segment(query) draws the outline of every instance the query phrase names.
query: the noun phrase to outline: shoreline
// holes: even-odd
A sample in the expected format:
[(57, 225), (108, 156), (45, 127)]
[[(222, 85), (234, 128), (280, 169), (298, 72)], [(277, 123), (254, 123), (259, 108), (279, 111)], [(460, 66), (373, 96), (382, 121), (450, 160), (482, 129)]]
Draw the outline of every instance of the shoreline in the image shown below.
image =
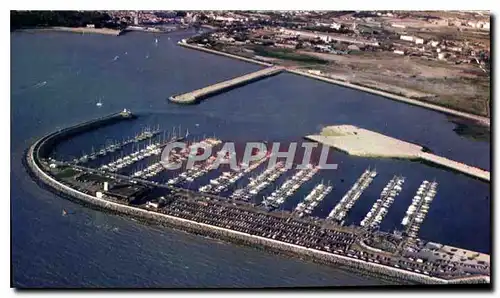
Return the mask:
[(491, 125), (491, 119), (486, 117), (468, 113), (456, 110), (433, 104), (428, 103), (418, 100), (409, 98), (394, 94), (388, 92), (366, 87), (355, 84), (321, 76), (316, 75), (303, 71), (299, 70), (287, 69), (288, 72), (318, 80), (338, 85), (349, 88), (358, 90), (377, 95), (382, 96), (389, 99), (406, 103), (412, 105), (432, 110), (446, 114), (468, 119), (475, 121), (482, 125), (489, 126)]
[(470, 277), (447, 279), (431, 276), (389, 266), (366, 261), (334, 253), (319, 250), (260, 236), (238, 231), (162, 213), (151, 211), (137, 207), (114, 202), (81, 192), (59, 181), (43, 170), (40, 159), (40, 152), (48, 151), (59, 139), (78, 133), (83, 130), (97, 126), (101, 123), (107, 123), (112, 120), (125, 119), (130, 119), (130, 117), (117, 118), (117, 114), (81, 123), (48, 134), (34, 142), (28, 149), (23, 159), (31, 176), (39, 183), (46, 186), (60, 195), (68, 196), (78, 202), (108, 211), (167, 225), (186, 231), (236, 243), (242, 243), (248, 246), (256, 246), (278, 252), (304, 257), (327, 264), (341, 266), (348, 270), (360, 271), (384, 278), (389, 278), (426, 284), (442, 284), (461, 283), (469, 281), (475, 281), (479, 283), (489, 283), (489, 276), (482, 275)]
[[(345, 87), (381, 96), (391, 100), (397, 101), (431, 110), (453, 116), (474, 121), (479, 125), (491, 127), (491, 118), (456, 110), (442, 106), (415, 99), (413, 99), (389, 92), (348, 82), (318, 75), (313, 74), (302, 70), (286, 68), (285, 71), (294, 74)], [(129, 30), (119, 30), (104, 28), (70, 27), (47, 27), (45, 28), (33, 28), (17, 29), (14, 31), (52, 31), (80, 33), (91, 33), (109, 35), (119, 36)], [(216, 50), (204, 48), (200, 46), (187, 43), (184, 39), (176, 43), (183, 47), (218, 55), (268, 67), (277, 66), (272, 63), (263, 62), (258, 60)]]
[(120, 30), (105, 28), (98, 28), (76, 27), (69, 27), (56, 26), (52, 27), (48, 27), (30, 28), (18, 29), (15, 31), (32, 32), (42, 32), (46, 31), (59, 32), (69, 32), (83, 34), (87, 33), (92, 34), (98, 34), (118, 36), (123, 34), (124, 30)]
[[(482, 125), (491, 126), (491, 119), (486, 117), (469, 113), (456, 110), (442, 106), (410, 98), (388, 92), (351, 83), (309, 73), (309, 72), (296, 69), (285, 68), (285, 71), (294, 74), (349, 88), (381, 96), (391, 100), (399, 101), (408, 104), (432, 110), (446, 114), (475, 121)], [(252, 63), (270, 67), (275, 65), (271, 63), (268, 63), (253, 59), (202, 47), (184, 42), (179, 42), (178, 45), (189, 48), (227, 57), (241, 60)]]
[(192, 49), (202, 51), (209, 53), (227, 57), (240, 60), (251, 63), (257, 64), (263, 66), (270, 67), (274, 66), (274, 64), (261, 61), (254, 59), (249, 58), (236, 55), (219, 51), (211, 49), (209, 49), (195, 45), (186, 43), (187, 42), (178, 41), (178, 45), (183, 47)]

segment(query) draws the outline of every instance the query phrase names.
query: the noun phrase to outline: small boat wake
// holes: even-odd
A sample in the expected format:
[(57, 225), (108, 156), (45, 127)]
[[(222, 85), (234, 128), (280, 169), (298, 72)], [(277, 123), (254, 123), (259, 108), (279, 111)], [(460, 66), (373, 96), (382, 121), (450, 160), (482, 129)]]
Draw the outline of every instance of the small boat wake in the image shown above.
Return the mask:
[(99, 223), (99, 221), (90, 220), (86, 222), (85, 225), (88, 226), (95, 228), (95, 229), (107, 232), (118, 232), (119, 230), (119, 228), (115, 226), (109, 224), (103, 223)]
[(63, 209), (62, 212), (62, 216), (66, 216), (75, 214), (75, 212), (73, 211), (69, 211), (65, 209)]
[(47, 81), (42, 81), (44, 82), (40, 82), (34, 85), (33, 84), (33, 88), (40, 88), (46, 85), (47, 83)]

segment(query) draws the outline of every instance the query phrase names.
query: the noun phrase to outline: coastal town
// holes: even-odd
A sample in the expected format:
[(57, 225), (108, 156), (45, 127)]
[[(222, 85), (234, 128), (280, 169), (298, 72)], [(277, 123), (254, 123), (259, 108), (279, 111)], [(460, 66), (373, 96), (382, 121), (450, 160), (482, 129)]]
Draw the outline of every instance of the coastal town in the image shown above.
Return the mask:
[(34, 22), (38, 28), (61, 26), (59, 30), (87, 33), (121, 35), (129, 31), (140, 31), (158, 34), (194, 28), (196, 33), (184, 43), (206, 49), (272, 65), (283, 66), (326, 79), (330, 79), (374, 90), (378, 90), (410, 99), (484, 117), (490, 117), (490, 12), (473, 11), (281, 11), (99, 11), (89, 15), (86, 11), (70, 17), (80, 21), (67, 23), (64, 16), (34, 16), (19, 13), (14, 15), (12, 25), (16, 28), (32, 27)]
[(341, 81), (481, 116), (490, 117), (490, 15), (486, 12), (462, 12), (356, 11), (325, 12), (305, 11), (208, 11), (170, 12), (125, 11), (121, 12), (107, 12), (116, 20), (126, 23), (129, 30), (161, 31), (170, 26), (204, 28), (209, 30), (201, 30), (186, 42), (204, 48), (305, 71), (314, 75)]
[(341, 55), (351, 54), (355, 52), (389, 52), (398, 55), (420, 57), (432, 61), (445, 61), (457, 64), (468, 63), (476, 64), (483, 73), (490, 74), (490, 45), (489, 41), (490, 17), (487, 12), (407, 12), (312, 12), (308, 11), (274, 12), (267, 11), (257, 12), (232, 12), (220, 11), (182, 12), (168, 11), (164, 12), (152, 11), (107, 11), (113, 20), (124, 23), (128, 26), (154, 27), (168, 24), (179, 25), (204, 26), (217, 30), (198, 37), (192, 40), (210, 47), (225, 44), (240, 46), (251, 44), (284, 49), (291, 49)]
[(245, 57), (304, 70), (312, 74), (347, 82), (479, 115), (490, 117), (490, 18), (488, 13), (441, 12), (307, 12), (211, 13), (202, 18), (196, 18), (201, 23), (218, 29), (192, 37), (188, 43)]

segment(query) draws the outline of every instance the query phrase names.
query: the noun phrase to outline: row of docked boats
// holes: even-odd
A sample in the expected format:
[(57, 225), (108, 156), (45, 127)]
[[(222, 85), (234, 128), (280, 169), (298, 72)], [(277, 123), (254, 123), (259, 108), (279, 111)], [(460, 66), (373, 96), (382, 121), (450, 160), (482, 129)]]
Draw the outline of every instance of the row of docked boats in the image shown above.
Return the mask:
[(379, 228), (381, 222), (386, 215), (390, 207), (394, 201), (396, 196), (402, 191), (402, 186), (405, 180), (405, 178), (401, 176), (395, 175), (388, 183), (384, 188), (381, 193), (379, 199), (375, 202), (370, 210), (363, 219), (360, 223), (361, 226), (373, 229)]
[(223, 142), (219, 139), (213, 138), (205, 138), (200, 141), (189, 144), (183, 149), (175, 149), (170, 152), (168, 157), (168, 161), (165, 161), (161, 164), (167, 169), (177, 169), (180, 163), (181, 164), (189, 158), (195, 156), (199, 154), (205, 150), (209, 150)]
[(166, 184), (173, 185), (181, 183), (186, 182), (192, 183), (196, 179), (206, 174), (212, 170), (215, 169), (214, 164), (217, 159), (218, 158), (214, 156), (210, 156), (204, 163), (195, 165), (191, 168), (181, 173), (177, 176), (168, 180)]
[(354, 205), (366, 188), (370, 185), (377, 174), (376, 169), (372, 170), (369, 168), (364, 171), (353, 185), (349, 191), (344, 195), (340, 201), (332, 210), (329, 214), (327, 218), (328, 220), (332, 220), (338, 223), (343, 224), (343, 222), (348, 213)]
[(266, 155), (256, 161), (251, 162), (250, 165), (244, 163), (240, 164), (239, 169), (232, 171), (228, 172), (224, 172), (216, 178), (210, 180), (210, 183), (202, 186), (197, 189), (201, 192), (217, 194), (227, 190), (232, 185), (233, 185), (245, 175), (249, 173), (254, 170), (268, 160), (270, 156)]
[(408, 236), (413, 238), (417, 238), (420, 227), (428, 212), (430, 204), (434, 198), (437, 192), (437, 187), (438, 183), (434, 181), (432, 182), (425, 180), (419, 187), (416, 194), (412, 200), (412, 202), (408, 208), (406, 214), (401, 223), (405, 227), (405, 231)]
[(92, 147), (90, 154), (84, 154), (80, 157), (73, 160), (72, 163), (76, 165), (85, 163), (90, 160), (94, 160), (100, 157), (106, 156), (107, 154), (112, 153), (132, 143), (136, 143), (150, 139), (151, 139), (157, 135), (161, 132), (159, 126), (155, 129), (151, 129), (149, 126), (143, 129), (133, 137), (126, 139), (122, 140), (122, 142), (116, 141), (111, 141), (107, 146), (103, 146), (97, 151)]
[(132, 174), (132, 176), (137, 178), (148, 179), (153, 177), (157, 175), (164, 170), (164, 168), (161, 164), (160, 162), (156, 162), (143, 169), (136, 171)]
[(299, 217), (303, 217), (305, 215), (310, 215), (316, 206), (333, 190), (333, 186), (328, 184), (326, 185), (322, 182), (314, 187), (312, 191), (306, 196), (302, 202), (297, 205), (294, 211)]
[(230, 185), (234, 184), (238, 180), (242, 178), (244, 174), (241, 172), (237, 172), (235, 175), (235, 172), (223, 172), (220, 176), (215, 179), (210, 179), (209, 184), (199, 187), (199, 191), (201, 192), (217, 194), (222, 192), (228, 189)]
[[(160, 160), (149, 165), (148, 167), (139, 169), (133, 172), (131, 176), (136, 177), (147, 179), (154, 177), (165, 170), (169, 166), (165, 166), (165, 163)], [(187, 159), (190, 152), (188, 147), (182, 152), (175, 155), (175, 157), (178, 161)], [(157, 155), (161, 152), (158, 152), (161, 146), (157, 142), (157, 147), (154, 155)], [(202, 175), (202, 173), (193, 173), (193, 179), (198, 177)], [(208, 144), (218, 144), (218, 142), (213, 142), (213, 140), (209, 140)], [(178, 139), (174, 139), (170, 142), (177, 140)], [(147, 157), (147, 153), (146, 155), (145, 157)]]
[(252, 197), (267, 187), (288, 171), (288, 169), (283, 162), (280, 161), (270, 168), (267, 169), (255, 178), (250, 178), (250, 183), (245, 187), (241, 189), (236, 190), (230, 197), (232, 199), (247, 201)]
[(111, 172), (115, 172), (153, 155), (159, 155), (161, 152), (160, 142), (152, 143), (148, 145), (145, 145), (143, 149), (137, 150), (130, 154), (120, 158), (107, 164), (101, 166), (98, 170), (102, 170)]
[(144, 129), (138, 134), (134, 137), (133, 142), (138, 142), (153, 138), (155, 136), (161, 132), (159, 125), (158, 124), (157, 128), (153, 129), (149, 127), (149, 126)]
[(276, 190), (263, 200), (262, 204), (267, 207), (274, 208), (278, 208), (285, 200), (296, 192), (304, 183), (308, 181), (318, 172), (320, 168), (311, 164), (310, 164), (304, 169), (298, 170), (291, 178), (287, 180)]

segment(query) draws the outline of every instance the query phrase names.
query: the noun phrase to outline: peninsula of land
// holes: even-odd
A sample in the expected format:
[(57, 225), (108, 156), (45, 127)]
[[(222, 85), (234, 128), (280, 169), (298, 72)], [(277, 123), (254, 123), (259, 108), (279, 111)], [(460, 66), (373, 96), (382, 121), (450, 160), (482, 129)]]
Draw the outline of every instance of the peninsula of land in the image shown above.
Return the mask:
[(338, 125), (336, 126), (329, 126), (324, 128), (319, 135), (309, 135), (304, 138), (306, 138), (335, 148), (350, 155), (365, 157), (394, 158), (417, 160), (422, 160), (472, 176), (490, 182), (490, 172), (439, 156), (425, 151), (423, 147), (375, 132), (365, 129), (350, 125)]

